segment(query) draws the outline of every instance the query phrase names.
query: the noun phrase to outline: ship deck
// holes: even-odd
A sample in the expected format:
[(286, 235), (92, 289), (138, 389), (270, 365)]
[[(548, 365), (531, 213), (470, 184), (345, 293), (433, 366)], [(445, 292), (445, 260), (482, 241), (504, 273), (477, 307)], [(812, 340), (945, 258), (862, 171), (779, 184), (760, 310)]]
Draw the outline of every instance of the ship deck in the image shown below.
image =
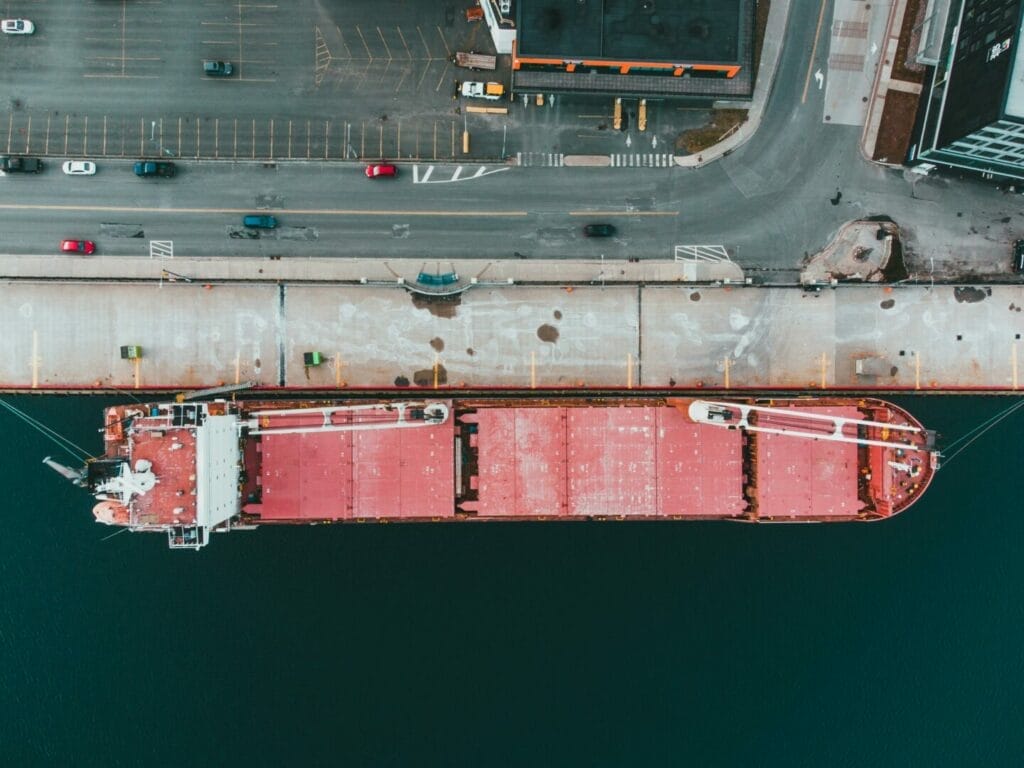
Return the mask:
[[(246, 455), (257, 481), (244, 510), (247, 521), (269, 523), (387, 519), (391, 520), (632, 518), (651, 519), (741, 519), (817, 521), (886, 516), (904, 504), (910, 479), (891, 465), (892, 449), (729, 429), (692, 422), (676, 404), (645, 405), (637, 401), (583, 405), (477, 404), (457, 401), (446, 403), (456, 414), (445, 423), (409, 429), (262, 434)], [(852, 419), (866, 418), (854, 404), (798, 402), (799, 410)], [(266, 416), (269, 427), (315, 426), (321, 417), (314, 411), (308, 415)], [(891, 415), (878, 411), (874, 416), (889, 420)]]

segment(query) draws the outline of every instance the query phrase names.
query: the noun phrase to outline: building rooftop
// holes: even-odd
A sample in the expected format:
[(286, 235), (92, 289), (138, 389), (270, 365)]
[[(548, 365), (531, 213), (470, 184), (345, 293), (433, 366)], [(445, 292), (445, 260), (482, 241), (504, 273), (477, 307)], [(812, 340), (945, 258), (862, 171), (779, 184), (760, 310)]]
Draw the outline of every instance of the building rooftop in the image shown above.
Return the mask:
[(679, 63), (748, 64), (753, 23), (753, 0), (520, 0), (517, 4), (517, 53), (522, 56), (555, 56), (563, 58), (602, 59), (617, 61), (666, 61)]
[(1021, 76), (1015, 73), (1019, 52), (1018, 37), (1023, 3), (1018, 0), (999, 0), (991, 4), (1002, 6), (1006, 12), (988, 13), (979, 0), (967, 0), (960, 17), (951, 17), (950, 23), (957, 26), (956, 48), (947, 66), (948, 82), (941, 112), (937, 145), (943, 147), (970, 133), (999, 119), (1005, 114), (1019, 114), (1022, 110), (1020, 87), (1014, 89), (1013, 82)]

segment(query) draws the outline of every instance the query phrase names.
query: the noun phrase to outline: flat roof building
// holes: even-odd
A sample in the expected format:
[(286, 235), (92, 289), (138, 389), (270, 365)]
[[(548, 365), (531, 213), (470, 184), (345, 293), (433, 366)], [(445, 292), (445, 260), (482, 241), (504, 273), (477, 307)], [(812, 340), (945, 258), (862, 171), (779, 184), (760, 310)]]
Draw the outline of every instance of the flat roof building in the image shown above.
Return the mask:
[(511, 42), (513, 90), (523, 92), (572, 93), (713, 99), (749, 99), (753, 91), (753, 45), (756, 0), (510, 0), (481, 0), (493, 33), (499, 26), (507, 33), (514, 29)]
[(925, 112), (918, 142), (911, 150), (911, 160), (973, 170), (989, 175), (1024, 179), (1024, 51), (1020, 38), (1024, 2), (1020, 0), (953, 0), (949, 11), (941, 54), (933, 71), (924, 106)]

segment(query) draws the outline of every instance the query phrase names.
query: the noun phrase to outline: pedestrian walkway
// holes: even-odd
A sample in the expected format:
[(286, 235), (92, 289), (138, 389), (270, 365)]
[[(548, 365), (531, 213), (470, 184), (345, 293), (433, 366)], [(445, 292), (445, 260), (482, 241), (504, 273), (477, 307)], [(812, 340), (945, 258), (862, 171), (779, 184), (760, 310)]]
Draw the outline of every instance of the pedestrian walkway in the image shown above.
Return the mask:
[(611, 165), (614, 167), (648, 167), (669, 168), (675, 166), (675, 158), (673, 154), (669, 153), (620, 153), (622, 154), (611, 154)]
[(864, 123), (875, 72), (881, 58), (880, 40), (884, 35), (891, 5), (884, 0), (866, 3), (861, 0), (836, 0), (828, 36), (828, 62), (824, 72), (815, 72), (817, 87), (824, 87), (825, 97), (822, 120), (832, 124), (860, 126)]
[(675, 157), (672, 153), (616, 153), (606, 156), (587, 156), (573, 155), (567, 156), (560, 153), (520, 152), (515, 155), (519, 167), (534, 167), (593, 166), (632, 168), (671, 168), (676, 166)]
[(560, 167), (564, 165), (564, 155), (560, 153), (532, 152), (518, 152), (516, 156), (518, 165), (522, 167)]
[(910, 141), (924, 80), (923, 72), (909, 69), (906, 61), (910, 56), (910, 42), (913, 37), (921, 5), (920, 0), (894, 0), (887, 22), (885, 33), (879, 45), (882, 56), (882, 65), (876, 69), (872, 91), (868, 99), (865, 122), (860, 145), (861, 152), (866, 159), (885, 165), (896, 167), (901, 165), (906, 156)]

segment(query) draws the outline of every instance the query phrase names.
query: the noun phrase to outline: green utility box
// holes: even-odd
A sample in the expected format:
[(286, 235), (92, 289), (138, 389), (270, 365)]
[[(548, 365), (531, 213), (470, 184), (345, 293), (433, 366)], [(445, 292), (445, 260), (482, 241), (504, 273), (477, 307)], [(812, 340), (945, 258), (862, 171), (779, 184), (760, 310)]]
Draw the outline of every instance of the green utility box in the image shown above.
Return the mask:
[(304, 364), (307, 367), (312, 367), (319, 366), (323, 361), (321, 353), (313, 351), (315, 352), (305, 352), (303, 356)]
[(142, 358), (143, 354), (143, 351), (141, 346), (134, 345), (120, 346), (120, 355), (122, 359), (135, 359)]

